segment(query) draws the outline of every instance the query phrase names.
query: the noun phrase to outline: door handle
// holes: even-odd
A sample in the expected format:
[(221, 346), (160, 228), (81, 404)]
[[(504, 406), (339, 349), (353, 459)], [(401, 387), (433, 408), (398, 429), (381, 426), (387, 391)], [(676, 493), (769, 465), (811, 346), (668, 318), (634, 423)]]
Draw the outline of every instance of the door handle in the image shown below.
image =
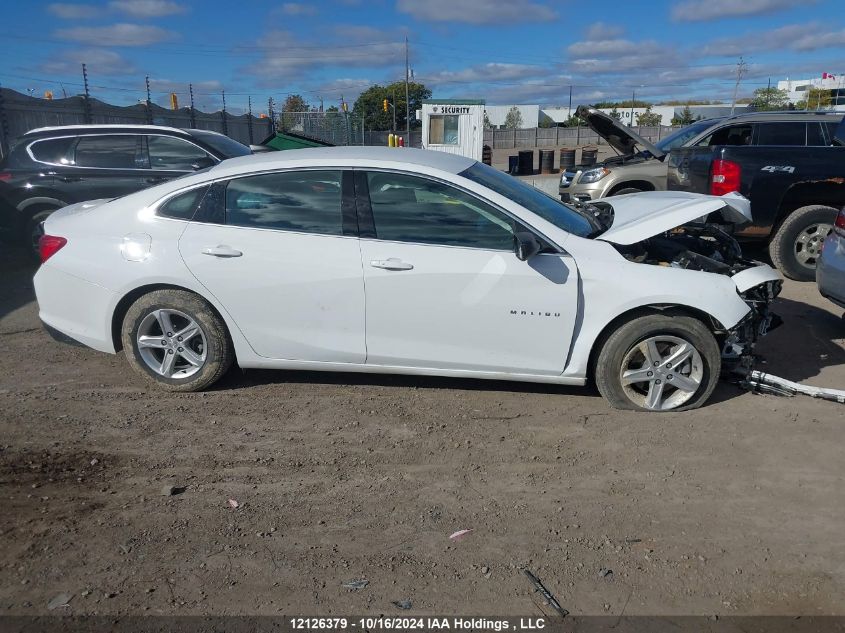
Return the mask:
[(208, 247), (202, 250), (202, 254), (223, 258), (242, 257), (243, 252), (226, 245), (219, 245), (215, 247)]
[(388, 270), (410, 270), (415, 267), (411, 264), (396, 258), (390, 258), (385, 260), (372, 260), (369, 264), (373, 267)]

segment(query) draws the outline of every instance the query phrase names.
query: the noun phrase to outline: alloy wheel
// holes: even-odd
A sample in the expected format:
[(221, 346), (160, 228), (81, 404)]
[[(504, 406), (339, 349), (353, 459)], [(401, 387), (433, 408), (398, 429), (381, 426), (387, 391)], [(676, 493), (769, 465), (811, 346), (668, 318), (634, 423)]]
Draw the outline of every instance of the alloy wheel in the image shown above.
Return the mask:
[(183, 312), (171, 309), (157, 309), (146, 315), (139, 325), (136, 337), (136, 343), (139, 354), (147, 366), (158, 375), (166, 378), (175, 379), (187, 378), (201, 370), (207, 360), (207, 346), (205, 334), (196, 321)]
[(810, 269), (815, 269), (818, 257), (820, 256), (822, 247), (824, 240), (832, 229), (832, 225), (825, 223), (816, 223), (809, 226), (800, 232), (795, 241), (794, 247), (795, 251), (795, 256), (799, 264)]
[(623, 360), (620, 372), (620, 377), (623, 390), (632, 403), (643, 408), (653, 410), (670, 410), (683, 405), (693, 397), (701, 385), (704, 375), (704, 366), (700, 353), (690, 342), (678, 337), (666, 335), (660, 335), (645, 339), (629, 350)]

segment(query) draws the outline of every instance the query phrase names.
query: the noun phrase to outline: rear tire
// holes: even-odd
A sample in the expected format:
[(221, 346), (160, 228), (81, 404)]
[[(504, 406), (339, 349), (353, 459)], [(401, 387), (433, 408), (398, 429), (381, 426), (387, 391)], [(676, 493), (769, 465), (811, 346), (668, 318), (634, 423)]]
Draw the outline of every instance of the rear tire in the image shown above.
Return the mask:
[(643, 411), (680, 411), (698, 408), (710, 397), (718, 381), (721, 368), (721, 354), (716, 339), (704, 323), (693, 317), (655, 314), (636, 318), (623, 324), (606, 339), (596, 360), (593, 372), (598, 390), (614, 408)]
[(52, 207), (36, 209), (27, 222), (24, 228), (24, 237), (28, 252), (36, 261), (40, 261), (40, 255), (38, 242), (41, 235), (43, 235), (43, 229), (40, 225), (58, 208)]
[(233, 346), (224, 323), (205, 300), (189, 291), (166, 289), (151, 292), (137, 299), (125, 314), (121, 330), (121, 339), (127, 360), (134, 370), (158, 386), (169, 391), (187, 392), (205, 389), (225, 374), (235, 360)]
[(833, 226), (838, 210), (833, 207), (822, 205), (809, 205), (795, 210), (787, 216), (773, 237), (769, 245), (769, 253), (773, 263), (786, 277), (798, 281), (814, 281), (816, 264), (824, 239)]

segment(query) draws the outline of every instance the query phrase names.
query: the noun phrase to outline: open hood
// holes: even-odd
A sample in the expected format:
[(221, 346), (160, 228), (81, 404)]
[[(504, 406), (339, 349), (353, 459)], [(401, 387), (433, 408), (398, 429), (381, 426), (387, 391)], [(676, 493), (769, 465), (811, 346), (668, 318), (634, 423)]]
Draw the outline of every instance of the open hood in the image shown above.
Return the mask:
[(654, 158), (663, 159), (665, 153), (633, 131), (633, 129), (623, 124), (619, 121), (595, 109), (580, 105), (576, 110), (576, 116), (586, 121), (587, 125), (619, 153), (623, 155), (632, 155), (636, 153), (636, 147), (648, 151)]
[(730, 193), (723, 196), (714, 196), (677, 191), (654, 191), (603, 198), (601, 202), (611, 206), (613, 210), (613, 220), (609, 229), (599, 235), (597, 239), (621, 245), (631, 245), (701, 218), (712, 212), (719, 211), (725, 221), (741, 225), (751, 221), (750, 200), (737, 193)]

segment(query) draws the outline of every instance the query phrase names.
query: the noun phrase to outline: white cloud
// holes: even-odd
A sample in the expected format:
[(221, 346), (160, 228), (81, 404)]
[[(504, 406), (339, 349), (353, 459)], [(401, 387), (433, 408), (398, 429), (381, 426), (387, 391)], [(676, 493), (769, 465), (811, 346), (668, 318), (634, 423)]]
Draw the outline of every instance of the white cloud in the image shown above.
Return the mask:
[(317, 7), (312, 4), (308, 4), (291, 2), (286, 2), (281, 7), (281, 13), (290, 16), (306, 16), (315, 15), (317, 12)]
[(145, 18), (160, 17), (184, 13), (188, 10), (186, 7), (176, 2), (165, 0), (112, 0), (109, 4), (110, 8), (116, 11), (122, 12), (136, 18)]
[(816, 0), (687, 0), (674, 6), (672, 10), (672, 19), (676, 21), (689, 22), (707, 21), (728, 18), (768, 14), (797, 7), (797, 6), (814, 4)]
[(474, 84), (501, 81), (515, 81), (524, 80), (534, 77), (549, 76), (552, 71), (551, 67), (520, 64), (502, 63), (489, 63), (452, 71), (440, 71), (433, 73), (420, 73), (416, 79), (430, 87), (448, 84)]
[(60, 29), (55, 32), (56, 36), (62, 39), (76, 41), (86, 44), (94, 44), (102, 46), (145, 46), (175, 39), (176, 33), (151, 25), (142, 25), (122, 23), (99, 27), (76, 27), (64, 29)]
[(773, 29), (749, 32), (734, 37), (718, 38), (706, 44), (701, 50), (702, 55), (735, 57), (739, 55), (748, 55), (756, 52), (790, 50), (802, 52), (830, 48), (845, 47), (845, 29), (829, 29), (816, 21), (803, 24), (793, 24)]
[(396, 6), (397, 11), (408, 14), (419, 20), (433, 22), (465, 23), (474, 24), (504, 24), (518, 22), (536, 22), (553, 21), (557, 19), (557, 14), (550, 6), (529, 0), (398, 0)]
[[(325, 34), (322, 41), (315, 39), (301, 40), (290, 31), (276, 30), (268, 32), (259, 40), (258, 45), (263, 51), (263, 58), (253, 66), (246, 68), (246, 72), (260, 77), (264, 85), (275, 85), (279, 79), (299, 78), (307, 69), (336, 67), (345, 68), (382, 68), (392, 66), (404, 66), (404, 42), (399, 42), (395, 32), (384, 32), (368, 27), (353, 27), (337, 26)], [(338, 37), (338, 33), (345, 33), (347, 37)], [(340, 39), (348, 44), (336, 44)], [(366, 46), (357, 46), (357, 43), (366, 43)]]
[(79, 76), (81, 72), (81, 64), (85, 62), (88, 72), (92, 77), (103, 76), (122, 76), (137, 72), (135, 68), (124, 58), (116, 52), (100, 48), (90, 48), (65, 51), (58, 55), (51, 61), (45, 62), (40, 66), (40, 70), (46, 74)]
[(624, 30), (622, 27), (601, 22), (595, 22), (588, 27), (584, 38), (588, 41), (595, 41), (607, 39), (617, 39), (623, 34)]
[(102, 11), (100, 7), (84, 4), (58, 3), (52, 3), (47, 6), (47, 11), (52, 14), (62, 19), (86, 19), (96, 17), (101, 14)]

